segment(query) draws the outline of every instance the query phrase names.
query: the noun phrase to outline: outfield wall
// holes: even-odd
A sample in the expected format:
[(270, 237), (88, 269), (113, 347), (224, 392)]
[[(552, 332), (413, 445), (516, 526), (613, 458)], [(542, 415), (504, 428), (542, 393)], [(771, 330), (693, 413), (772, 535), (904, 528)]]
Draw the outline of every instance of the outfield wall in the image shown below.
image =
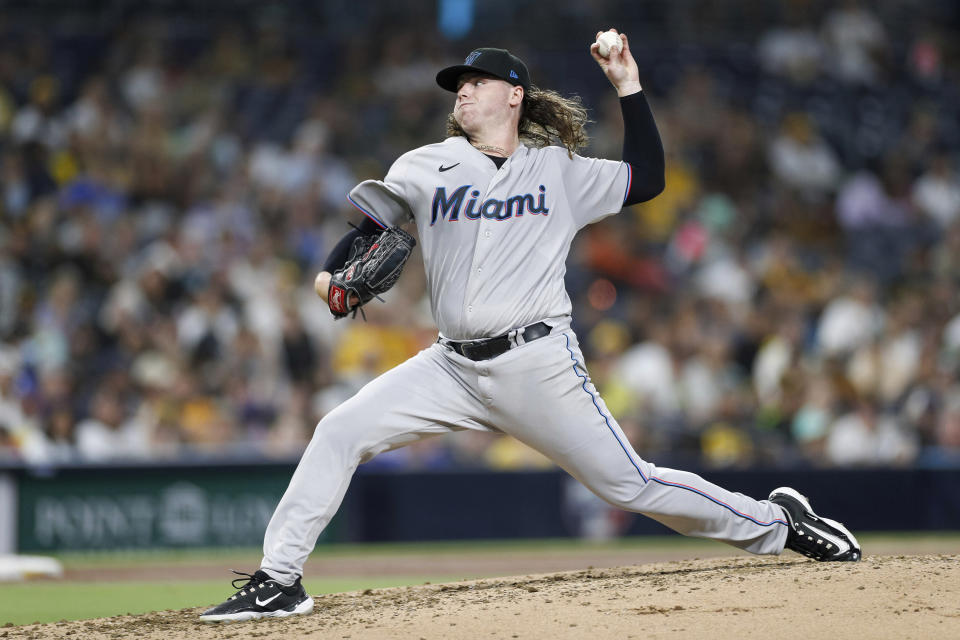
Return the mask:
[[(74, 467), (42, 470), (16, 468), (0, 472), (7, 477), (6, 500), (0, 500), (0, 533), (6, 532), (7, 548), (23, 552), (97, 549), (256, 546), (292, 472), (292, 463), (248, 463), (224, 465)], [(320, 540), (341, 542), (638, 535), (665, 533), (666, 529), (650, 519), (609, 508), (562, 472), (499, 473), (481, 472), (406, 473), (366, 472), (360, 469), (337, 516)], [(709, 480), (733, 490), (762, 498), (776, 486), (792, 485), (809, 495), (818, 511), (838, 517), (856, 531), (960, 530), (960, 469), (914, 469), (906, 470), (794, 470), (700, 471)]]

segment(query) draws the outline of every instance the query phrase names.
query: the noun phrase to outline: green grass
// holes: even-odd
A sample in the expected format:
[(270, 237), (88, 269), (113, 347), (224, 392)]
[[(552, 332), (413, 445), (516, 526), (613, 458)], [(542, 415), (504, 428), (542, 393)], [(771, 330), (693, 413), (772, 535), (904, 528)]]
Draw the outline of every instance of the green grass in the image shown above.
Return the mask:
[[(466, 553), (478, 555), (518, 552), (557, 552), (582, 550), (587, 547), (610, 550), (695, 548), (717, 544), (675, 535), (624, 538), (602, 543), (593, 543), (570, 538), (506, 540), (448, 541), (388, 543), (322, 544), (314, 550), (312, 557), (395, 556), (430, 554), (453, 554)], [(164, 565), (189, 565), (197, 562), (226, 564), (235, 563), (241, 568), (260, 561), (263, 552), (258, 548), (221, 548), (196, 549), (65, 552), (53, 555), (68, 569), (85, 568)]]
[[(77, 620), (125, 614), (136, 614), (168, 609), (179, 609), (217, 604), (232, 593), (230, 586), (222, 580), (209, 581), (194, 580), (190, 581), (176, 581), (105, 583), (73, 582), (59, 583), (54, 582), (24, 583), (0, 586), (0, 627), (8, 622), (17, 625), (65, 620)], [(451, 577), (393, 577), (306, 579), (304, 585), (308, 592), (313, 595), (409, 585), (427, 582), (446, 582), (458, 579)]]
[[(158, 610), (187, 608), (216, 604), (232, 592), (226, 578), (215, 580), (112, 582), (43, 581), (0, 585), (0, 626), (6, 623), (23, 624), (94, 618), (129, 613), (135, 614)], [(456, 555), (491, 556), (496, 554), (577, 552), (585, 549), (655, 551), (685, 550), (692, 558), (705, 549), (717, 549), (717, 543), (674, 536), (634, 537), (598, 544), (569, 539), (320, 545), (312, 556), (346, 558), (364, 556), (392, 557), (429, 554), (433, 556)], [(259, 564), (261, 550), (253, 548), (64, 553), (55, 555), (67, 569), (138, 567), (149, 577), (151, 567), (185, 566), (202, 563), (247, 568)], [(858, 537), (867, 554), (932, 553), (960, 553), (960, 533), (956, 532), (865, 534)], [(307, 576), (304, 582), (309, 594), (319, 594), (461, 580), (465, 575), (447, 576), (411, 575), (407, 576), (326, 578)]]

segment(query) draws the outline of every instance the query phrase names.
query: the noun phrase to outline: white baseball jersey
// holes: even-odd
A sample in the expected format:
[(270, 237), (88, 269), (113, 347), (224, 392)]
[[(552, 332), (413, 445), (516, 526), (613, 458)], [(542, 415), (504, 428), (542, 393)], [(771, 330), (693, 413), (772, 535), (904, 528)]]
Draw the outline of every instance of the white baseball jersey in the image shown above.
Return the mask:
[(500, 168), (462, 137), (451, 137), (440, 143), (424, 146), (402, 155), (393, 165), (383, 181), (368, 180), (355, 187), (348, 196), (352, 203), (382, 226), (395, 226), (413, 219), (418, 228), (435, 322), (444, 338), (466, 340), (503, 335), (511, 329), (571, 314), (571, 303), (564, 286), (565, 262), (574, 234), (584, 226), (620, 210), (629, 190), (630, 164), (573, 155), (559, 147), (532, 148), (520, 145)]

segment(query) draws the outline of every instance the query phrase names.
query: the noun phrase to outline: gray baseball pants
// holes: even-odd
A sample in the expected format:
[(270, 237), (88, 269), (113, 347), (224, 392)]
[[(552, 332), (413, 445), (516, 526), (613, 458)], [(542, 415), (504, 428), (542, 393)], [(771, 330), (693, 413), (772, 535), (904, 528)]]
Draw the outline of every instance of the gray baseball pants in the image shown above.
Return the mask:
[(514, 348), (491, 360), (474, 362), (437, 343), (372, 381), (322, 419), (267, 527), (261, 568), (282, 584), (292, 584), (299, 575), (317, 539), (339, 507), (357, 465), (379, 454), (429, 436), (467, 429), (504, 432), (544, 454), (603, 499), (624, 510), (645, 514), (684, 535), (714, 539), (757, 554), (780, 554), (788, 534), (783, 512), (778, 506), (723, 489), (691, 473), (656, 466), (638, 457), (589, 379), (575, 333), (566, 325), (555, 327), (550, 335)]

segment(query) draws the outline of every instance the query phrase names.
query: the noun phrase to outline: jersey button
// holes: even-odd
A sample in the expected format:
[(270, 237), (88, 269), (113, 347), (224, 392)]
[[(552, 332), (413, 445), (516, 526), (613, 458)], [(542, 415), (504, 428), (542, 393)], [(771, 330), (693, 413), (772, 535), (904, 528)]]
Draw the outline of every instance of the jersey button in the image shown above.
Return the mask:
[(472, 306), (468, 306), (468, 312), (472, 313), (473, 309), (473, 307)]
[(477, 272), (480, 273), (482, 272), (482, 268), (480, 267), (478, 267)]
[(488, 230), (487, 229), (484, 233), (485, 237), (489, 238), (491, 236), (491, 232)]

